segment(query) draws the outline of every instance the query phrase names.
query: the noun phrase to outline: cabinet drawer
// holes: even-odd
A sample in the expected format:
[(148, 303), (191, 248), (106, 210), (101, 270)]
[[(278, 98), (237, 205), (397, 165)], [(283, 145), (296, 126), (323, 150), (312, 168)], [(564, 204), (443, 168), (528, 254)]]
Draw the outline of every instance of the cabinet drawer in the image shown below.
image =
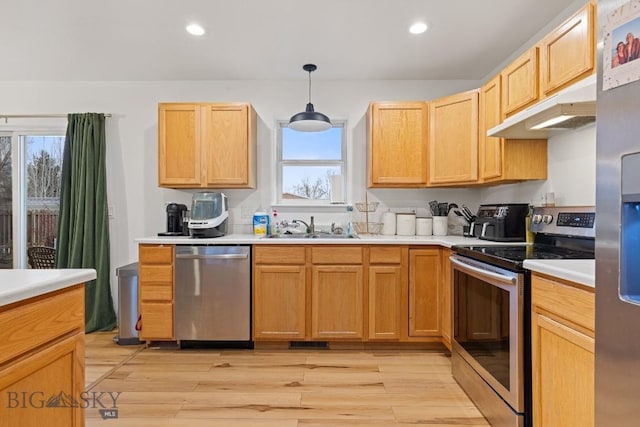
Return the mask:
[(139, 250), (139, 260), (140, 264), (173, 264), (173, 260), (174, 256), (173, 252), (174, 246), (158, 246), (154, 245), (150, 246), (140, 245)]
[(147, 340), (158, 339), (173, 339), (173, 304), (169, 303), (140, 303), (140, 313), (142, 317), (142, 329), (140, 332), (140, 337)]
[(533, 275), (532, 280), (532, 303), (533, 305), (556, 314), (567, 320), (585, 328), (591, 331), (595, 331), (595, 293), (589, 291), (543, 277), (537, 275)]
[(173, 301), (173, 287), (170, 283), (168, 284), (154, 284), (156, 283), (149, 284), (141, 282), (139, 293), (139, 299), (142, 301)]
[(141, 265), (139, 268), (139, 279), (140, 283), (164, 283), (171, 284), (173, 281), (173, 267), (170, 265), (165, 266), (163, 265), (155, 265), (149, 266), (145, 265)]
[(402, 260), (402, 247), (371, 247), (370, 250), (370, 256), (369, 256), (371, 264), (400, 264)]
[(0, 310), (0, 361), (0, 365), (5, 362), (22, 354), (72, 332), (84, 332), (84, 311), (85, 307), (84, 294), (84, 284), (77, 287), (39, 297), (32, 298), (25, 301), (7, 306), (5, 310)]
[(305, 246), (282, 246), (270, 245), (268, 246), (254, 246), (254, 260), (256, 264), (305, 264)]
[(315, 246), (311, 248), (312, 252), (311, 256), (313, 264), (360, 264), (363, 262), (362, 247), (344, 247), (326, 246)]

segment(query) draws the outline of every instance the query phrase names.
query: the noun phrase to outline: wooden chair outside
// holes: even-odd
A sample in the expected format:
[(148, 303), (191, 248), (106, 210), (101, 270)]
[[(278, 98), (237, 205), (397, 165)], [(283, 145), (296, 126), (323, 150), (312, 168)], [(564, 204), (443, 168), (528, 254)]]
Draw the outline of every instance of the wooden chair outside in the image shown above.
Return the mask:
[(54, 248), (42, 246), (35, 246), (27, 248), (27, 252), (29, 265), (34, 269), (51, 269), (55, 267), (55, 255), (56, 251)]

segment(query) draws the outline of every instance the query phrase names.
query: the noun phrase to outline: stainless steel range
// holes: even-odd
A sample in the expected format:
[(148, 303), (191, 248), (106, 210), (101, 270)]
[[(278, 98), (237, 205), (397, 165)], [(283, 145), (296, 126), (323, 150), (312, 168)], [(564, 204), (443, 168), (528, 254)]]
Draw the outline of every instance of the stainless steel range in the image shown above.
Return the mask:
[(531, 307), (530, 272), (522, 267), (526, 259), (594, 259), (595, 207), (547, 207), (534, 209), (531, 228), (536, 234), (533, 244), (454, 246), (454, 253), (451, 257), (453, 288), (453, 317), (454, 325), (452, 363), (454, 377), (493, 426), (530, 426), (532, 417), (531, 390), (531, 333), (530, 329)]

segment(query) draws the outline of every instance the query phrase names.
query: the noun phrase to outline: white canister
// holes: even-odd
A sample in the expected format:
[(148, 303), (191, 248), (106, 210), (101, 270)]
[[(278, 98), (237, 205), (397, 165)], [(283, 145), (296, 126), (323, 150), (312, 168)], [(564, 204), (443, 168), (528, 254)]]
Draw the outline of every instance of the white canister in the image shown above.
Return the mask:
[(416, 227), (416, 217), (415, 213), (398, 213), (396, 217), (396, 234), (402, 236), (411, 236), (415, 235)]
[(396, 235), (396, 214), (389, 211), (382, 214), (382, 228), (381, 235)]
[(432, 218), (426, 217), (416, 218), (416, 235), (423, 236), (429, 236), (433, 234), (433, 222)]
[(433, 236), (446, 236), (448, 229), (448, 216), (433, 216)]

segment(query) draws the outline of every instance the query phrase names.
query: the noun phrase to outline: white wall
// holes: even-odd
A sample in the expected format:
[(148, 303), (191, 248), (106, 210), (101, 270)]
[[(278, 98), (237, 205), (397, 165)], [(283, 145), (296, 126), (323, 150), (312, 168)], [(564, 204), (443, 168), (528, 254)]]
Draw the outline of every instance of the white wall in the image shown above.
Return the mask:
[[(307, 101), (306, 80), (295, 81), (132, 82), (76, 82), (0, 83), (0, 114), (22, 114), (88, 112), (112, 113), (113, 117), (107, 120), (108, 198), (114, 214), (110, 223), (112, 287), (117, 298), (115, 267), (137, 260), (136, 237), (151, 236), (165, 229), (165, 204), (173, 201), (189, 204), (192, 191), (162, 189), (157, 186), (157, 102), (186, 101), (252, 102), (258, 114), (258, 188), (254, 190), (226, 190), (229, 197), (234, 232), (250, 232), (250, 218), (241, 218), (242, 206), (251, 212), (258, 207), (270, 207), (273, 197), (275, 120), (286, 119), (303, 108)], [(388, 189), (368, 190), (369, 199), (383, 202), (374, 219), (388, 207), (398, 211), (416, 207), (419, 214), (426, 213), (427, 202), (433, 199), (467, 205), (473, 210), (481, 203), (506, 202), (536, 202), (545, 191), (555, 191), (557, 204), (570, 205), (595, 205), (595, 125), (560, 134), (549, 139), (549, 180), (482, 189)], [(351, 201), (363, 201), (366, 184), (366, 111), (369, 102), (375, 100), (411, 100), (432, 99), (480, 86), (477, 81), (314, 81), (313, 101), (317, 109), (333, 118), (347, 119), (350, 166), (349, 176)], [(315, 213), (318, 223), (340, 222), (346, 214), (334, 211), (323, 214), (313, 210), (289, 210), (280, 211), (280, 218), (307, 217)]]
[(579, 206), (584, 205), (595, 206), (595, 191), (596, 141), (595, 123), (575, 130), (567, 131), (559, 131), (548, 140), (548, 179), (544, 181), (533, 181), (488, 188), (481, 191), (481, 203), (521, 202), (537, 205), (541, 204), (541, 197), (547, 192), (554, 192), (557, 206)]
[[(88, 112), (101, 112), (114, 114), (107, 122), (107, 172), (109, 204), (113, 211), (110, 226), (112, 287), (117, 298), (115, 267), (137, 260), (137, 247), (134, 241), (136, 237), (151, 236), (165, 229), (165, 204), (173, 201), (189, 204), (192, 192), (158, 188), (157, 183), (157, 102), (201, 101), (206, 102), (251, 102), (258, 113), (258, 189), (228, 191), (233, 223), (240, 224), (234, 231), (249, 231), (249, 219), (240, 216), (242, 206), (252, 210), (260, 206), (269, 207), (273, 199), (274, 121), (285, 119), (302, 110), (307, 103), (307, 81), (302, 79), (294, 81), (218, 81), (196, 82), (0, 82), (0, 114), (30, 114)], [(333, 118), (347, 119), (351, 186), (347, 191), (353, 202), (364, 199), (366, 164), (365, 152), (366, 136), (366, 111), (370, 100), (427, 100), (478, 87), (478, 81), (313, 81), (313, 101), (317, 109)], [(425, 208), (429, 199), (478, 205), (478, 192), (471, 190), (440, 190), (376, 190), (369, 193), (371, 198), (380, 200), (394, 208)], [(343, 217), (335, 214), (318, 215), (319, 222), (329, 222)], [(10, 121), (4, 128), (17, 124), (39, 124), (38, 119)], [(302, 215), (308, 217), (310, 211), (290, 212), (281, 213), (284, 218)]]

